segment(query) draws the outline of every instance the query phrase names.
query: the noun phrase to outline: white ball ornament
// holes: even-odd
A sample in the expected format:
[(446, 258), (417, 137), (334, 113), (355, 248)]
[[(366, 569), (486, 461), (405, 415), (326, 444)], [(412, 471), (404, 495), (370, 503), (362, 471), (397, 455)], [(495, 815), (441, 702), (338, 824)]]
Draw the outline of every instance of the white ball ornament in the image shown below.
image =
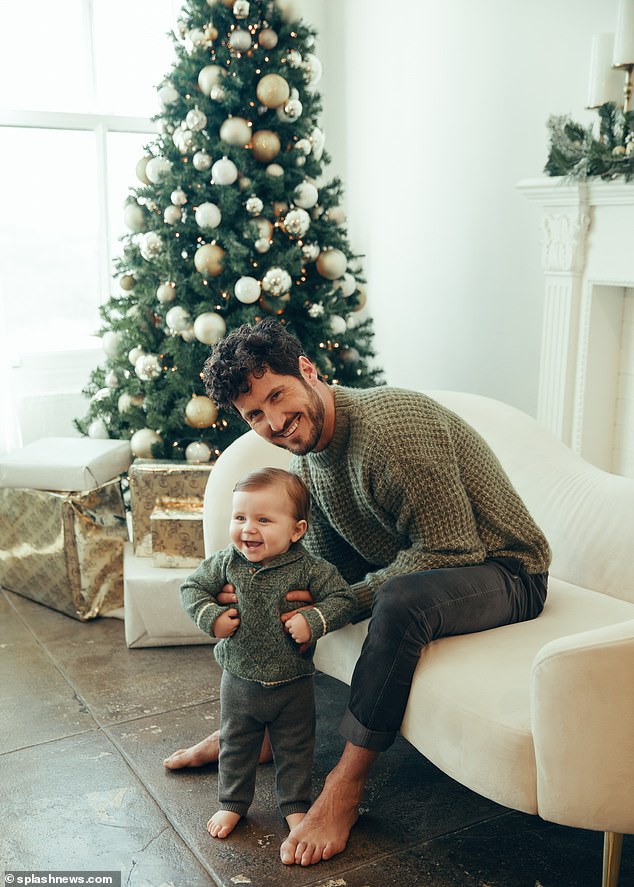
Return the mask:
[(348, 272), (346, 272), (337, 283), (336, 285), (343, 297), (347, 298), (353, 295), (357, 288), (357, 282), (353, 275)]
[(109, 398), (111, 394), (111, 390), (107, 387), (103, 387), (94, 394), (91, 399), (94, 402), (99, 402)]
[(218, 413), (216, 405), (207, 397), (194, 395), (187, 404), (185, 410), (186, 421), (193, 427), (202, 428), (211, 426), (216, 420)]
[(213, 87), (218, 86), (225, 74), (224, 70), (219, 65), (207, 65), (202, 68), (198, 75), (198, 84), (201, 90), (204, 94), (209, 96)]
[(148, 156), (143, 156), (136, 164), (135, 172), (138, 179), (144, 184), (151, 184), (149, 179), (147, 178), (146, 171), (147, 164), (151, 158)]
[(166, 224), (171, 225), (177, 224), (181, 220), (182, 216), (182, 212), (179, 206), (169, 205), (164, 211), (163, 219)]
[(313, 54), (309, 54), (305, 57), (304, 64), (304, 69), (308, 87), (312, 89), (317, 85), (321, 78), (323, 71), (323, 67), (319, 59)]
[(212, 174), (212, 183), (221, 186), (227, 186), (235, 183), (238, 177), (238, 171), (236, 165), (229, 158), (223, 157), (214, 163), (211, 170)]
[(312, 182), (304, 181), (297, 186), (293, 193), (293, 200), (296, 205), (304, 209), (309, 209), (313, 207), (317, 204), (319, 197), (319, 193), (317, 188)]
[(162, 305), (173, 301), (176, 297), (176, 285), (172, 282), (167, 282), (159, 285), (156, 292), (157, 298)]
[(255, 241), (254, 246), (256, 250), (259, 254), (263, 254), (269, 251), (271, 247), (271, 242), (266, 238), (259, 238)]
[(145, 213), (141, 206), (136, 201), (127, 203), (124, 208), (123, 218), (126, 226), (129, 229), (134, 233), (140, 233), (145, 226)]
[(144, 399), (142, 395), (135, 395), (133, 396), (126, 392), (123, 392), (118, 399), (117, 407), (120, 414), (127, 412), (134, 407), (142, 407)]
[(133, 434), (130, 443), (132, 452), (135, 457), (149, 459), (154, 458), (153, 451), (153, 447), (158, 446), (162, 444), (162, 437), (156, 432), (147, 428), (143, 428)]
[(225, 96), (224, 90), (220, 83), (219, 83), (211, 87), (209, 95), (210, 99), (216, 102), (222, 102)]
[(192, 28), (187, 32), (185, 40), (185, 47), (190, 54), (199, 46), (205, 42), (205, 34), (200, 28)]
[(272, 163), (267, 166), (265, 170), (266, 174), (274, 178), (278, 178), (284, 175), (284, 170), (281, 165), (276, 163)]
[(157, 90), (157, 94), (160, 106), (165, 111), (169, 106), (174, 104), (178, 101), (179, 97), (178, 91), (176, 89), (172, 84), (165, 84)]
[(248, 0), (235, 0), (233, 7), (233, 12), (234, 16), (238, 19), (243, 19), (247, 18), (249, 14), (250, 6)]
[(195, 219), (198, 226), (204, 229), (212, 229), (217, 227), (221, 221), (221, 212), (217, 205), (210, 202), (206, 202), (199, 205), (195, 211)]
[(251, 135), (251, 129), (246, 120), (241, 117), (228, 117), (222, 124), (220, 128), (220, 136), (221, 140), (232, 146), (242, 147), (246, 146), (250, 139)]
[(231, 34), (229, 38), (229, 44), (231, 49), (237, 52), (245, 52), (249, 50), (252, 43), (252, 39), (249, 31), (241, 28), (236, 28)]
[(320, 161), (323, 155), (325, 144), (325, 137), (323, 132), (316, 126), (312, 131), (309, 138), (311, 145), (311, 150), (315, 160)]
[(278, 42), (278, 36), (276, 32), (268, 27), (260, 31), (258, 38), (259, 45), (263, 48), (269, 50), (275, 48)]
[(288, 212), (284, 219), (284, 229), (290, 234), (297, 237), (301, 237), (307, 232), (311, 222), (310, 215), (303, 209), (297, 208)]
[(316, 243), (308, 243), (303, 245), (301, 250), (303, 259), (308, 262), (316, 261), (320, 254), (320, 246)]
[(167, 157), (158, 156), (150, 159), (147, 164), (146, 171), (147, 176), (152, 184), (158, 184), (163, 177), (168, 174), (171, 169), (172, 165), (171, 161)]
[(188, 199), (186, 194), (182, 188), (178, 188), (171, 192), (170, 198), (172, 205), (181, 207), (186, 204)]
[(320, 275), (325, 278), (331, 280), (335, 280), (342, 276), (346, 271), (347, 267), (347, 259), (344, 253), (337, 249), (328, 249), (321, 252), (317, 260), (317, 269)]
[(346, 217), (345, 210), (340, 206), (335, 206), (327, 210), (326, 214), (326, 218), (333, 222), (337, 224), (344, 224), (346, 221)]
[(288, 52), (287, 57), (287, 61), (290, 67), (297, 68), (301, 66), (303, 61), (301, 55), (298, 50), (293, 49)]
[(204, 129), (207, 123), (207, 118), (204, 112), (197, 108), (193, 108), (186, 114), (185, 122), (187, 129), (194, 131), (200, 131)]
[(249, 276), (244, 276), (238, 279), (234, 287), (234, 293), (238, 301), (244, 304), (253, 304), (259, 299), (261, 292), (261, 283), (256, 279)]
[(167, 325), (172, 332), (180, 332), (186, 329), (191, 322), (191, 318), (187, 310), (180, 306), (174, 306), (167, 311), (165, 318)]
[(135, 363), (135, 372), (139, 379), (143, 381), (150, 381), (159, 377), (162, 372), (161, 362), (158, 356), (154, 354), (142, 354)]
[(155, 232), (151, 231), (143, 235), (140, 241), (140, 251), (141, 255), (146, 261), (150, 261), (155, 258), (161, 253), (163, 246), (163, 242), (160, 236)]
[(286, 117), (291, 120), (294, 120), (300, 117), (303, 112), (303, 104), (297, 99), (292, 99), (283, 106), (283, 111)]
[(295, 149), (300, 152), (307, 157), (311, 153), (312, 149), (312, 145), (309, 139), (305, 138), (298, 140), (295, 144)]
[(198, 171), (205, 171), (211, 168), (212, 162), (212, 157), (204, 150), (196, 152), (193, 156), (192, 161), (194, 168)]
[(143, 350), (140, 346), (136, 346), (129, 351), (128, 355), (128, 359), (130, 363), (134, 366), (139, 358), (144, 354)]
[(102, 347), (105, 355), (111, 359), (115, 359), (119, 355), (123, 337), (121, 332), (111, 330), (106, 332), (103, 336), (101, 340)]
[(108, 388), (113, 389), (119, 387), (120, 381), (118, 377), (115, 372), (111, 370), (106, 373), (105, 378), (105, 384)]
[(336, 336), (341, 335), (345, 333), (347, 329), (347, 325), (345, 319), (338, 315), (331, 315), (328, 324), (330, 330), (332, 334)]
[(248, 198), (245, 204), (245, 207), (249, 215), (256, 216), (262, 212), (264, 205), (261, 199), (255, 196)]
[(193, 333), (196, 339), (202, 343), (208, 345), (212, 345), (219, 341), (226, 333), (226, 323), (223, 317), (213, 312), (207, 312), (198, 316), (195, 320), (193, 326)]
[(97, 418), (91, 422), (88, 428), (88, 437), (95, 439), (107, 439), (110, 437), (108, 429), (103, 419), (101, 418)]
[(185, 454), (186, 461), (192, 463), (204, 463), (210, 460), (212, 452), (209, 446), (202, 441), (194, 441), (186, 447)]

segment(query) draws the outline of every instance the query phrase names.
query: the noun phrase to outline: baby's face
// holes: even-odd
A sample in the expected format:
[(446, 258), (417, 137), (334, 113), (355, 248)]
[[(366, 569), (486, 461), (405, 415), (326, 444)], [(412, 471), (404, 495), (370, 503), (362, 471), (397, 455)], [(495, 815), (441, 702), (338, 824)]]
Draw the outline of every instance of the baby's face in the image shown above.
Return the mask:
[(263, 563), (288, 550), (291, 544), (301, 538), (306, 529), (306, 521), (297, 521), (289, 496), (283, 488), (272, 486), (259, 489), (238, 491), (233, 493), (233, 505), (230, 526), (230, 539), (245, 558), (254, 563)]

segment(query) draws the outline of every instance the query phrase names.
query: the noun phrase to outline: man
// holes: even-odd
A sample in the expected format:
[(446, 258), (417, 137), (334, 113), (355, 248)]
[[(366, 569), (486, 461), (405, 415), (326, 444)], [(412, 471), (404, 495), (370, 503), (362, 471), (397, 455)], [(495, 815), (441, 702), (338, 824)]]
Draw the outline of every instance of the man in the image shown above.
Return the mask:
[[(438, 637), (468, 633), (535, 618), (544, 607), (551, 549), (485, 442), (461, 419), (423, 394), (387, 387), (359, 390), (325, 385), (298, 342), (277, 320), (267, 319), (252, 327), (242, 326), (216, 345), (204, 368), (207, 394), (224, 408), (233, 408), (261, 437), (293, 453), (292, 468), (309, 486), (313, 503), (311, 526), (305, 540), (308, 549), (334, 563), (357, 594), (359, 619), (371, 615), (368, 634), (352, 678), (349, 704), (340, 728), (347, 741), (342, 756), (307, 815), (282, 844), (280, 854), (284, 864), (311, 865), (343, 851), (356, 819), (365, 783), (375, 759), (395, 740), (403, 716), (415, 668), (424, 645)], [(215, 759), (218, 741), (212, 737), (166, 761), (166, 766), (189, 766)]]

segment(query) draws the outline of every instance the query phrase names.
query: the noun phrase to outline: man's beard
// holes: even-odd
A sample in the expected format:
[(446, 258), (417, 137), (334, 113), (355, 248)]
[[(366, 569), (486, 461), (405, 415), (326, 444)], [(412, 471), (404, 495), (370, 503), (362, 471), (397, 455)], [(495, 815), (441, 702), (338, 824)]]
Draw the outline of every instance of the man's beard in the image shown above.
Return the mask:
[(302, 426), (302, 432), (310, 425), (310, 437), (306, 441), (299, 440), (295, 442), (286, 442), (284, 438), (273, 438), (273, 443), (278, 446), (287, 450), (295, 455), (303, 456), (313, 451), (317, 445), (323, 432), (325, 413), (325, 407), (323, 401), (307, 383), (303, 382), (310, 399), (305, 409), (301, 411), (300, 425)]

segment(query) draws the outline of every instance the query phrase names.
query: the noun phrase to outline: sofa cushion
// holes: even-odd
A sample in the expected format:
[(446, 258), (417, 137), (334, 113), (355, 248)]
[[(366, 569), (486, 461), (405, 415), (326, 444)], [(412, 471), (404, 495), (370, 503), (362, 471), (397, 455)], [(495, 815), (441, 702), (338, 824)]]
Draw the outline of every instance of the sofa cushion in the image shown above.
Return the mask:
[[(475, 791), (501, 804), (529, 813), (537, 813), (535, 757), (531, 732), (530, 683), (533, 660), (543, 645), (557, 638), (634, 618), (634, 605), (551, 578), (546, 606), (541, 616), (533, 621), (470, 635), (442, 639), (431, 644), (423, 653), (416, 671), (401, 732), (419, 751), (446, 773)], [(324, 672), (349, 684), (367, 629), (367, 621), (344, 628), (318, 641), (315, 664)]]

